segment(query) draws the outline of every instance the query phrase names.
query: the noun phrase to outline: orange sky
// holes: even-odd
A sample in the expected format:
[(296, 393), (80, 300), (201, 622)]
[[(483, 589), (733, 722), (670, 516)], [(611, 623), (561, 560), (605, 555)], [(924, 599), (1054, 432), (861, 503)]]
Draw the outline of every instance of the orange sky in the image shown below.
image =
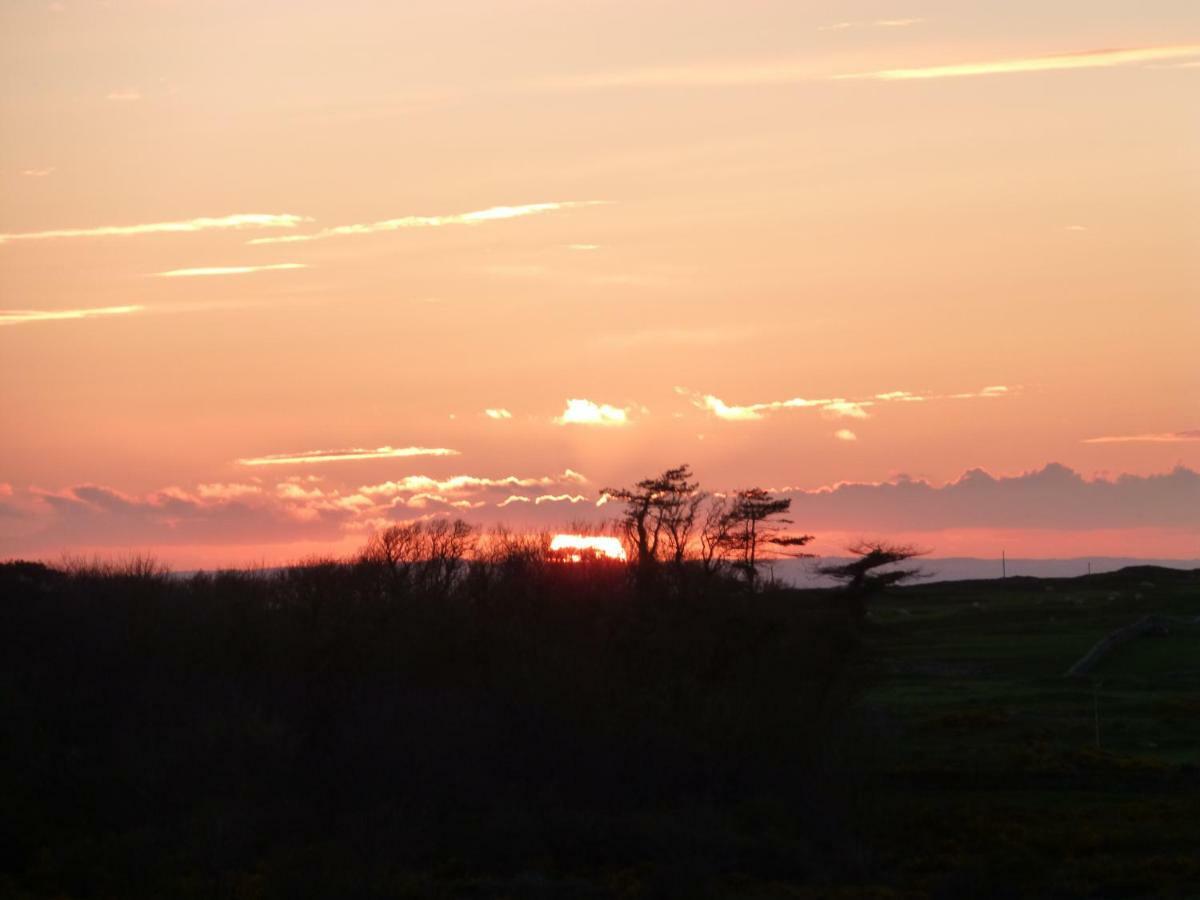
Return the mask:
[[(478, 521), (555, 526), (608, 511), (594, 507), (599, 490), (687, 461), (713, 490), (754, 484), (807, 491), (860, 482), (858, 492), (795, 493), (799, 522), (830, 553), (847, 534), (912, 534), (946, 555), (991, 554), (997, 540), (1026, 555), (1200, 556), (1200, 261), (1199, 7), (1191, 0), (1016, 2), (626, 2), (614, 0), (406, 3), (358, 0), (14, 0), (0, 7), (0, 122), (0, 556), (148, 547), (180, 565), (285, 558), (324, 547), (350, 548), (381, 522), (453, 510)], [(904, 476), (933, 493), (898, 505), (887, 487)], [(982, 488), (963, 474), (979, 468), (1001, 480)]]

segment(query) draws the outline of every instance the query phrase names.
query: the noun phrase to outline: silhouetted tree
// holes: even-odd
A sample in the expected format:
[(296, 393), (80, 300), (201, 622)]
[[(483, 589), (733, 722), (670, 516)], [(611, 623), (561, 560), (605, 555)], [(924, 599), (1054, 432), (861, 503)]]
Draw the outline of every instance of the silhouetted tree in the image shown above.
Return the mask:
[(655, 477), (641, 480), (632, 488), (605, 488), (604, 492), (612, 499), (625, 503), (625, 511), (620, 523), (627, 543), (633, 550), (634, 560), (642, 570), (658, 561), (661, 553), (668, 559), (681, 564), (694, 533), (698, 512), (704, 496), (698, 489), (698, 483), (691, 481), (692, 473), (688, 464), (682, 464)]
[(705, 574), (713, 574), (721, 568), (729, 554), (729, 534), (728, 503), (724, 497), (712, 497), (706, 505), (704, 519), (700, 527), (698, 538), (700, 563)]
[(861, 622), (865, 618), (867, 598), (886, 587), (923, 576), (922, 570), (916, 567), (904, 568), (893, 568), (886, 571), (875, 571), (883, 567), (895, 565), (925, 554), (928, 550), (921, 550), (912, 545), (896, 544), (879, 541), (860, 541), (846, 549), (857, 558), (850, 563), (819, 565), (814, 569), (817, 573), (840, 581), (850, 598), (852, 610), (857, 620)]
[(791, 498), (775, 498), (766, 490), (756, 487), (737, 491), (726, 508), (723, 516), (724, 544), (736, 559), (734, 566), (739, 569), (753, 590), (757, 582), (760, 551), (772, 546), (792, 557), (805, 555), (791, 550), (808, 544), (814, 536), (788, 534), (784, 527), (793, 523), (784, 517), (791, 505)]

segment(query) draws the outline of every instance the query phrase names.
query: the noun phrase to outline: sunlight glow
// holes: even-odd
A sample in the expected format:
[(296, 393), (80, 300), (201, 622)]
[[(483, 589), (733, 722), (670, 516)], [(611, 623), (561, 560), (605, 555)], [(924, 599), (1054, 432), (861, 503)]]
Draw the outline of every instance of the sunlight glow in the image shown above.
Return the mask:
[(617, 537), (605, 536), (586, 536), (567, 534), (558, 534), (551, 540), (550, 551), (560, 553), (571, 562), (579, 562), (586, 558), (604, 558), (618, 560), (626, 560), (626, 553)]

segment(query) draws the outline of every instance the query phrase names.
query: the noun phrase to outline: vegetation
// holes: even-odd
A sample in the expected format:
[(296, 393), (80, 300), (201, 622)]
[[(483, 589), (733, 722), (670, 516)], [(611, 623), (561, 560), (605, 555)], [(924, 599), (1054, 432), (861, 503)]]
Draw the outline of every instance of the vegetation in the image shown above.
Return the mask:
[(440, 551), (465, 531), (452, 523), (384, 533), (355, 562), (313, 561), (283, 570), (170, 576), (151, 566), (54, 569), (26, 562), (0, 565), (0, 794), (6, 801), (0, 840), (0, 895), (50, 897), (612, 896), (622, 894), (697, 897), (744, 873), (801, 883), (827, 883), (857, 858), (850, 814), (855, 784), (843, 752), (850, 701), (859, 687), (855, 625), (838, 606), (798, 603), (784, 591), (748, 596), (742, 582), (725, 576), (639, 581), (624, 563), (588, 559), (578, 564), (557, 563), (538, 538), (476, 534), (472, 559)]
[[(285, 569), (173, 576), (148, 557), (107, 564), (0, 563), (0, 798), (0, 896), (51, 898), (224, 897), (759, 897), (1191, 897), (1200, 883), (1200, 705), (1200, 574), (1149, 569), (1072, 579), (903, 585), (914, 548), (863, 543), (852, 562), (829, 569), (840, 589), (791, 591), (758, 574), (765, 553), (793, 552), (809, 539), (786, 531), (787, 503), (755, 488), (722, 498), (702, 494), (684, 465), (609, 495), (622, 502), (628, 563), (580, 553), (575, 564), (550, 551), (548, 538), (436, 519), (384, 529), (351, 561), (313, 559)], [(1063, 674), (1103, 638), (1152, 614), (1161, 625), (1097, 660), (1085, 678)]]

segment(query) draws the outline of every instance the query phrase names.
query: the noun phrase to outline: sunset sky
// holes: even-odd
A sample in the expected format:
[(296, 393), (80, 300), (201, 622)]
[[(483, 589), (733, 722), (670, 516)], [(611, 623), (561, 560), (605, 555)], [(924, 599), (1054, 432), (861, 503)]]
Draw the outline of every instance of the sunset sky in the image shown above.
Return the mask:
[(877, 0), (559, 0), (338, 0), (7, 0), (0, 8), (0, 187), (0, 557), (150, 550), (177, 567), (271, 561), (356, 547), (380, 524), (451, 512), (476, 522), (554, 528), (611, 514), (599, 492), (686, 461), (712, 491), (755, 485), (791, 492), (796, 522), (829, 554), (857, 535), (908, 537), (947, 555), (1200, 557), (1200, 5), (1193, 0)]

